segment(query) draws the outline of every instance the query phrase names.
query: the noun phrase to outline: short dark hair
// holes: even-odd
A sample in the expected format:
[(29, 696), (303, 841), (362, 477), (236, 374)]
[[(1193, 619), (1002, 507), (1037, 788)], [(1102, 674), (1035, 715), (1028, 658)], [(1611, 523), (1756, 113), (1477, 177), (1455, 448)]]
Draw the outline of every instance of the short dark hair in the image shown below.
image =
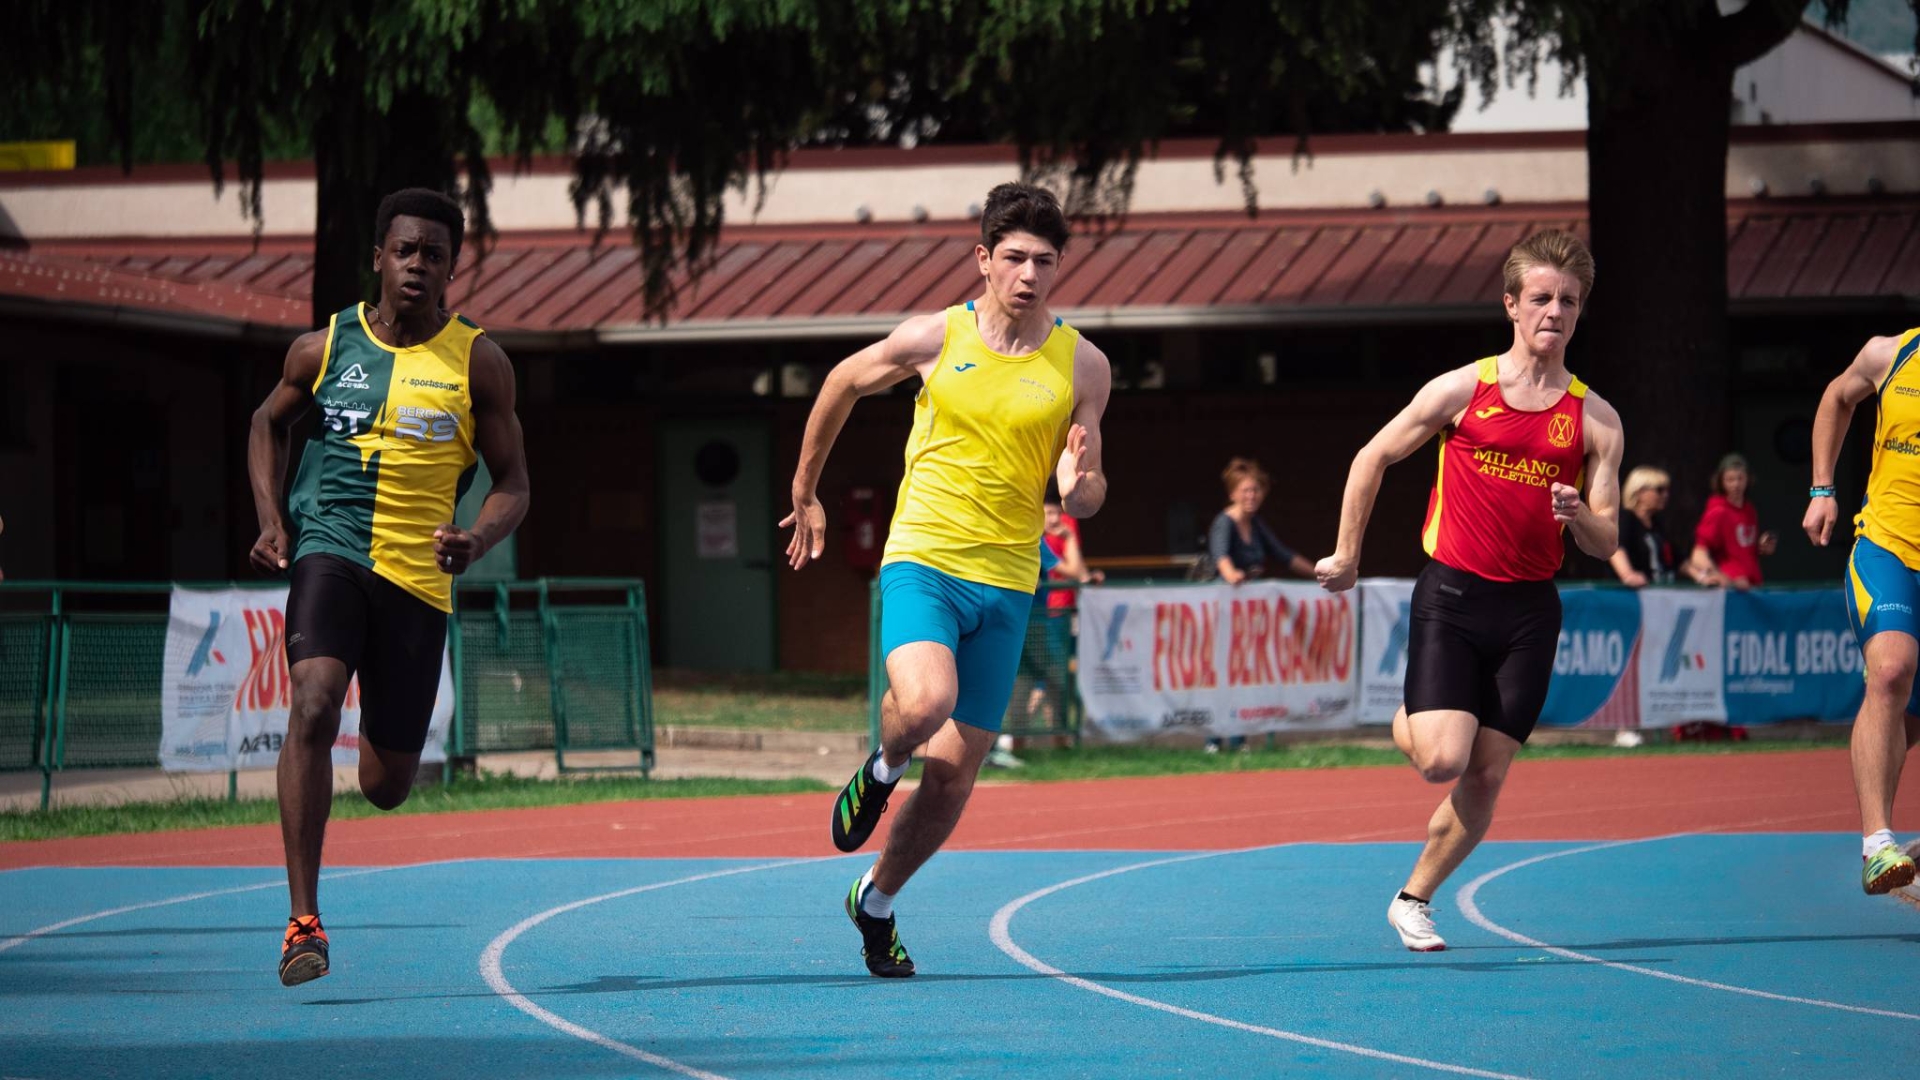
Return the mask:
[(988, 194), (981, 220), (982, 243), (991, 253), (1009, 232), (1027, 232), (1049, 242), (1057, 251), (1064, 251), (1070, 234), (1067, 221), (1055, 195), (1043, 187), (1023, 182), (1007, 182), (994, 187)]
[(451, 259), (457, 262), (462, 244), (464, 231), (464, 215), (458, 204), (445, 193), (427, 188), (416, 187), (398, 190), (386, 196), (380, 203), (376, 218), (375, 241), (377, 246), (383, 246), (395, 217), (408, 216), (439, 222), (448, 228), (452, 245)]

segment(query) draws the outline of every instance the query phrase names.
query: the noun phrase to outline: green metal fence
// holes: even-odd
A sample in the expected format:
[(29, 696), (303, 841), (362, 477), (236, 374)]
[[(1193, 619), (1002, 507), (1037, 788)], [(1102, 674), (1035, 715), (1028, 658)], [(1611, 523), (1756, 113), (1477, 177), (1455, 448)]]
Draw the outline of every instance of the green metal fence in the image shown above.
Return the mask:
[[(457, 589), (449, 639), (455, 692), (454, 721), (447, 752), (456, 760), (494, 751), (551, 750), (564, 770), (569, 752), (630, 750), (637, 761), (609, 766), (650, 771), (654, 763), (651, 680), (643, 584), (632, 579), (546, 579)], [(84, 768), (157, 768), (161, 735), (161, 684), (172, 583), (132, 583), (0, 582), (0, 770), (41, 772), (43, 808), (49, 801), (53, 773)], [(188, 588), (271, 588), (265, 584), (197, 583)]]
[(507, 750), (552, 749), (562, 770), (569, 752), (627, 750), (637, 752), (639, 768), (649, 773), (654, 763), (650, 654), (643, 585), (627, 579), (546, 579), (529, 583), (500, 583), (484, 589), (460, 589), (456, 595), (455, 632), (449, 636), (456, 679), (456, 713), (449, 751), (454, 758)]
[[(1002, 732), (1017, 738), (1067, 740), (1078, 746), (1084, 712), (1076, 683), (1079, 585), (1051, 584), (1035, 596), (1011, 699), (1002, 720)], [(889, 686), (880, 633), (882, 598), (877, 578), (870, 592), (869, 713), (870, 739), (877, 748), (881, 737), (881, 702)]]

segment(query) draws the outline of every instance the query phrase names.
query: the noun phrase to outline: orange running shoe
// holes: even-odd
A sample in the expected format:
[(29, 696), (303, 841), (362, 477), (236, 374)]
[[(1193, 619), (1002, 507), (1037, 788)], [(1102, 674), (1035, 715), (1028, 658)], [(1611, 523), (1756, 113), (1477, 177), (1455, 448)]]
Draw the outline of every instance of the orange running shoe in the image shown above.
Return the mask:
[(282, 955), (279, 965), (279, 977), (284, 986), (295, 986), (326, 975), (329, 971), (329, 941), (317, 914), (291, 917), (283, 940)]

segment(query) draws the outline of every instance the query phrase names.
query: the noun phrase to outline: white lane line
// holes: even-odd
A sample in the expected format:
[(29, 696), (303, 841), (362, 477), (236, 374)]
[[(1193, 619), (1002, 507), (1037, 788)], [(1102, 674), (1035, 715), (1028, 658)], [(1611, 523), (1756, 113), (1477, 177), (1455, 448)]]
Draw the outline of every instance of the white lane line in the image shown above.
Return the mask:
[(808, 858), (730, 868), (626, 889), (563, 904), (526, 918), (492, 940), (479, 957), (479, 971), (493, 992), (533, 1019), (574, 1037), (661, 1069), (699, 1080), (729, 1080), (722, 1075), (706, 1071), (601, 1034), (557, 1015), (532, 1002), (518, 991), (503, 974), (503, 959), (506, 949), (525, 932), (557, 916), (594, 904), (676, 886), (731, 876), (832, 860)]
[(1076, 987), (1117, 1000), (1225, 1028), (1354, 1055), (1454, 1074), (1502, 1080), (1524, 1080), (1510, 1075), (1413, 1057), (1235, 1020), (1140, 996), (1069, 974), (1034, 957), (1011, 939), (1009, 928), (1013, 916), (1029, 903), (1070, 888), (1116, 875), (1139, 870), (1235, 854), (1272, 850), (1276, 846), (1209, 852), (1151, 860), (1102, 871), (1052, 885), (1020, 897), (997, 910), (990, 923), (990, 935), (995, 945), (1022, 966)]
[(1475, 898), (1481, 887), (1507, 873), (1545, 861), (1655, 840), (1670, 839), (1690, 834), (1675, 835), (1608, 842), (1550, 852), (1514, 862), (1481, 875), (1460, 890), (1456, 901), (1463, 914), (1475, 925), (1514, 942), (1564, 958), (1599, 964), (1613, 969), (1707, 989), (1775, 1001), (1897, 1019), (1920, 1020), (1920, 1014), (1873, 1008), (1798, 996), (1778, 994), (1746, 987), (1687, 977), (1638, 965), (1614, 961), (1549, 944), (1511, 930), (1491, 920), (1479, 908)]
[[(200, 900), (286, 886), (286, 879), (282, 877), (276, 880), (256, 884), (204, 891), (98, 911), (45, 926), (0, 941), (0, 953), (10, 950), (37, 938), (92, 921), (122, 914)], [(320, 880), (325, 882), (386, 872), (470, 861), (466, 859), (450, 859), (411, 864), (367, 868), (323, 874)]]

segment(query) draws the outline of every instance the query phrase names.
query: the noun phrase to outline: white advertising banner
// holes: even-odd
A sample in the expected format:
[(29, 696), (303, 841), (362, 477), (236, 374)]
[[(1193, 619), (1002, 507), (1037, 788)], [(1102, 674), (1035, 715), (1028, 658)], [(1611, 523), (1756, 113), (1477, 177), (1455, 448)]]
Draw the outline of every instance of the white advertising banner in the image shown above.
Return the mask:
[(1697, 720), (1723, 722), (1727, 720), (1723, 656), (1726, 595), (1719, 590), (1639, 589), (1642, 635), (1639, 651), (1640, 726), (1655, 727)]
[(1226, 737), (1289, 730), (1346, 728), (1356, 725), (1358, 636), (1354, 593), (1331, 595), (1309, 582), (1251, 582), (1240, 586), (1092, 587), (1081, 590), (1078, 683), (1088, 723), (1111, 740), (1132, 741), (1175, 729)]
[(1411, 603), (1415, 580), (1382, 578), (1361, 580), (1356, 587), (1361, 611), (1361, 638), (1358, 721), (1367, 724), (1389, 724), (1402, 703), (1404, 682), (1407, 666)]
[[(162, 679), (162, 728), (160, 758), (163, 769), (175, 771), (220, 771), (274, 766), (287, 728), (291, 698), (291, 682), (284, 648), (286, 589), (176, 590), (172, 593)], [(454, 707), (450, 667), (443, 647), (440, 682), (422, 760), (443, 761)], [(360, 711), (358, 678), (350, 682), (332, 755), (336, 765), (357, 764)]]

